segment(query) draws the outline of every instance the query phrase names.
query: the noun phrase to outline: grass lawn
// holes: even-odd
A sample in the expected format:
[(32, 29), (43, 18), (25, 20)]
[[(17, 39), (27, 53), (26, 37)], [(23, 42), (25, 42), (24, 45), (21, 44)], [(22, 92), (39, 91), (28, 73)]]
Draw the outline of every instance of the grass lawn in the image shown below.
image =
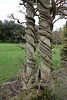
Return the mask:
[[(54, 48), (52, 50), (52, 55), (53, 65), (55, 69), (58, 69), (58, 65), (61, 61), (60, 52), (62, 45), (58, 45), (57, 48), (55, 45)], [(61, 65), (61, 67), (62, 67), (62, 66)]]
[[(0, 85), (5, 82), (14, 77), (17, 77), (18, 76), (18, 72), (21, 68), (17, 66), (15, 66), (15, 64), (17, 61), (17, 57), (24, 58), (24, 54), (25, 56), (24, 52), (25, 51), (23, 51), (15, 45), (17, 45), (18, 44), (13, 44), (3, 43), (1, 44), (0, 42)], [(24, 45), (24, 44), (23, 43), (23, 45)], [(19, 63), (19, 62), (18, 61), (18, 63)]]
[[(15, 45), (17, 45), (18, 44), (4, 43), (0, 43), (0, 86), (3, 82), (4, 83), (10, 79), (14, 77), (20, 76), (19, 75), (19, 70), (22, 69), (18, 66), (14, 66), (16, 65), (14, 63), (18, 62), (19, 64), (19, 61), (17, 61), (17, 57), (24, 58), (25, 54), (24, 51), (23, 51)], [(62, 47), (60, 46), (57, 47), (59, 48), (53, 48), (53, 52), (57, 52), (55, 53), (53, 53), (53, 65), (56, 69), (58, 64), (59, 64), (60, 60), (59, 61), (60, 57), (60, 48), (58, 47)]]

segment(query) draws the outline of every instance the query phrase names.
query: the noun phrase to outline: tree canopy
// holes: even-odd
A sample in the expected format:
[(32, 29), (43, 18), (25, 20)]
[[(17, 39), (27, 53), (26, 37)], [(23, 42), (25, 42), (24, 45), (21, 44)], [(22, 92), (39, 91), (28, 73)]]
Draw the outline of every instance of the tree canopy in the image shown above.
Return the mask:
[(21, 26), (23, 25), (18, 24), (13, 21), (9, 21), (5, 20), (4, 22), (0, 21), (0, 40), (3, 42), (9, 41), (9, 43), (12, 39), (12, 41), (16, 39), (21, 38), (21, 35), (23, 35), (24, 37), (25, 33), (25, 27)]

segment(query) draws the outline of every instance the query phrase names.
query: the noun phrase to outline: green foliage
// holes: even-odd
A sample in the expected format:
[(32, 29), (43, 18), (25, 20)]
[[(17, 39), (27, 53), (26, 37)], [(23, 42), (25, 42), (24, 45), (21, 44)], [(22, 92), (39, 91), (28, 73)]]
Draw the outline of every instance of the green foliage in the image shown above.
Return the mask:
[(67, 46), (66, 42), (67, 44), (67, 30), (66, 26), (64, 26), (61, 31), (62, 33), (60, 37), (61, 38), (61, 42), (63, 47)]
[(52, 32), (52, 43), (55, 44), (61, 44), (60, 36), (61, 34), (60, 30), (58, 31), (56, 31)]
[(13, 42), (17, 37), (18, 42), (20, 38), (21, 40), (21, 35), (25, 36), (23, 35), (27, 34), (25, 32), (25, 28), (21, 25), (17, 24), (13, 21), (9, 21), (5, 20), (4, 22), (0, 21), (0, 41), (1, 39), (3, 43), (4, 42), (7, 41), (8, 43), (8, 41), (11, 42)]
[(61, 31), (62, 32), (61, 37), (62, 46), (61, 53), (61, 58), (62, 56), (61, 60), (63, 61), (67, 61), (67, 27), (65, 26), (64, 26)]

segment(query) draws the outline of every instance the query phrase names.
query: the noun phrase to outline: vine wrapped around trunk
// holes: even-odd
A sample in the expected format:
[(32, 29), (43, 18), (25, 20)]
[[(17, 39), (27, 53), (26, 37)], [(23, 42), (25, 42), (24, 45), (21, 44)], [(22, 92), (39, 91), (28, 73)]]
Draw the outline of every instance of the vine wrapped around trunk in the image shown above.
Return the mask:
[(53, 21), (52, 17), (50, 16), (50, 12), (53, 5), (50, 5), (50, 0), (41, 0), (43, 1), (39, 0), (38, 1), (38, 10), (40, 14), (39, 25), (39, 29), (38, 34), (40, 35), (39, 42), (39, 51), (38, 49), (40, 56), (40, 61), (41, 59), (39, 68), (41, 72), (41, 79), (43, 79), (47, 78), (47, 77), (50, 73), (52, 69), (53, 71), (52, 60), (52, 49), (51, 51), (52, 47), (52, 32), (51, 31), (53, 27), (52, 21)]
[(27, 2), (27, 6), (26, 11), (27, 13), (26, 18), (27, 22), (26, 26), (27, 24), (26, 33), (26, 59), (25, 63), (26, 67), (26, 71), (28, 75), (32, 75), (31, 74), (34, 68), (35, 63), (34, 54), (36, 47), (35, 49), (34, 40), (35, 26), (34, 13), (34, 0), (29, 0), (29, 2)]

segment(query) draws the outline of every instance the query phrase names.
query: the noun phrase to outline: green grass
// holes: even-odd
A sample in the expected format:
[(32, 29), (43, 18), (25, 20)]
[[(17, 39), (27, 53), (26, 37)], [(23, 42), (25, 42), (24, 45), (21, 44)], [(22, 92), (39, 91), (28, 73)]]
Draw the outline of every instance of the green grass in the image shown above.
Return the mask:
[(25, 56), (24, 52), (25, 51), (23, 51), (15, 45), (18, 45), (16, 44), (9, 44), (3, 43), (1, 44), (0, 42), (0, 85), (5, 82), (14, 77), (17, 77), (18, 75), (18, 73), (21, 68), (19, 66), (15, 66), (14, 62), (15, 64), (17, 61), (16, 62), (17, 58), (17, 57), (24, 58), (24, 54)]
[(60, 53), (61, 47), (61, 45), (57, 45), (59, 46), (52, 49), (52, 55), (53, 65), (55, 69), (58, 69), (58, 66), (61, 61)]
[[(17, 61), (17, 57), (24, 58), (25, 54), (24, 51), (23, 51), (15, 45), (17, 45), (18, 44), (4, 43), (0, 43), (0, 85), (5, 82), (14, 77), (20, 76), (19, 75), (19, 69), (20, 71), (21, 67), (17, 66), (16, 67), (14, 63), (18, 62), (19, 64), (19, 61)], [(55, 55), (54, 53), (53, 56), (53, 65), (57, 70), (57, 65), (59, 64), (60, 60), (59, 61), (60, 57), (60, 48), (58, 47), (62, 47), (60, 46), (57, 47), (59, 48), (53, 48), (53, 52), (56, 51)], [(23, 45), (25, 45), (24, 43)]]

